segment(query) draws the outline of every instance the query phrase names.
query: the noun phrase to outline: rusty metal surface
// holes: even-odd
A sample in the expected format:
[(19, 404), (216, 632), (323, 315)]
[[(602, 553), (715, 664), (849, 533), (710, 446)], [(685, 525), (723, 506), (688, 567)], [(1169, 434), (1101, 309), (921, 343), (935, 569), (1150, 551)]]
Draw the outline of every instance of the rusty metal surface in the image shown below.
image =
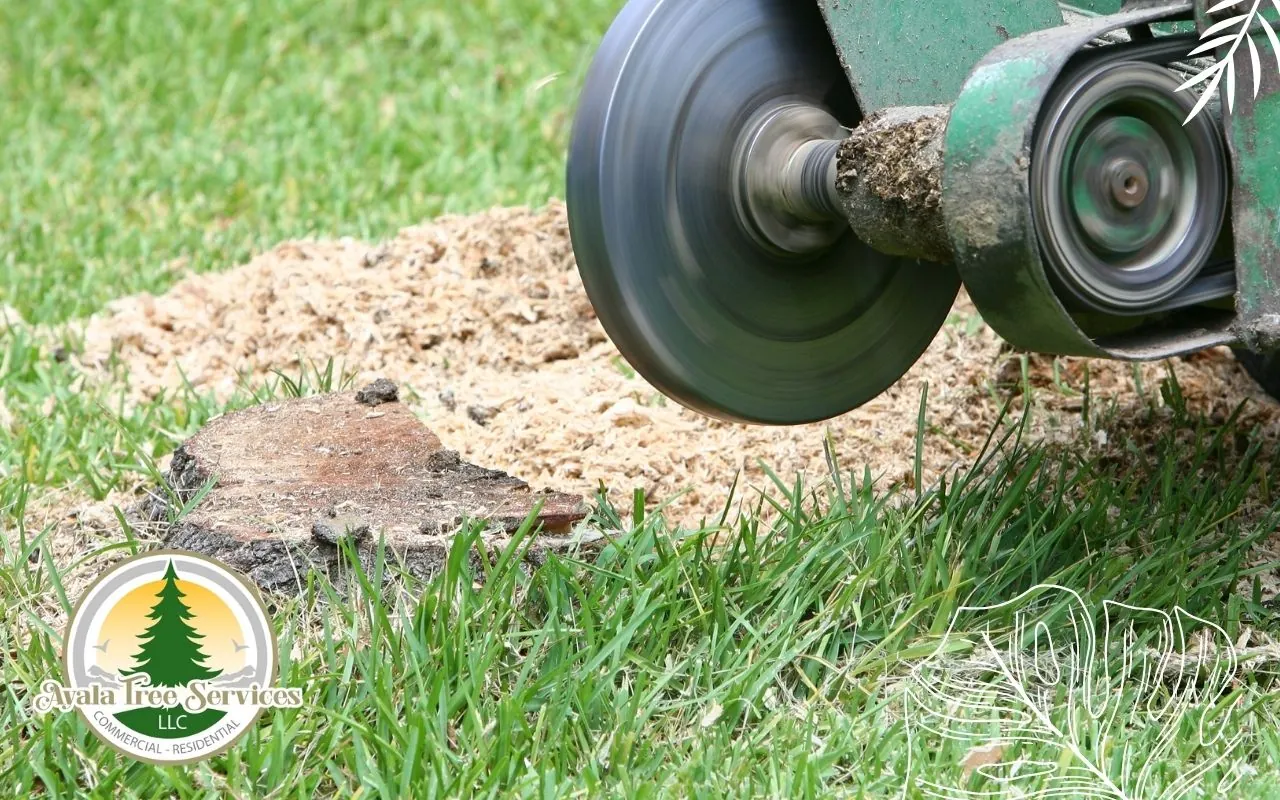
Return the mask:
[(984, 58), (971, 75), (953, 108), (946, 141), (943, 186), (943, 211), (956, 262), (968, 291), (985, 318), (1003, 338), (1028, 351), (1142, 360), (1171, 356), (1231, 340), (1225, 320), (1212, 315), (1174, 331), (1118, 333), (1090, 338), (1063, 305), (1043, 270), (1030, 202), (1030, 157), (1040, 108), (1073, 55), (1090, 42), (1118, 29), (1160, 21), (1191, 12), (1190, 1), (1131, 10), (1104, 18), (1088, 18), (1071, 25), (1038, 32), (1002, 45)]
[(1007, 40), (1063, 23), (1057, 0), (951, 0), (945, 3), (914, 0), (820, 0), (820, 5), (862, 112), (868, 114), (893, 106), (923, 106), (949, 103), (955, 98), (971, 69), (988, 51)]

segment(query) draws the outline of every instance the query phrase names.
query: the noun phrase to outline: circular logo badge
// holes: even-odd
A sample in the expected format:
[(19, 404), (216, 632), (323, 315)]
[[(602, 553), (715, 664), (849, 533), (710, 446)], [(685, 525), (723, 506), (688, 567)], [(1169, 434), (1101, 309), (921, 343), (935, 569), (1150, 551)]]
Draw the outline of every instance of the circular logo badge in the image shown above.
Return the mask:
[(238, 574), (215, 561), (185, 552), (154, 551), (123, 561), (98, 578), (81, 599), (69, 624), (64, 649), (65, 685), (49, 684), (42, 695), (49, 707), (76, 708), (96, 734), (115, 749), (134, 758), (156, 764), (180, 764), (201, 760), (223, 751), (245, 734), (265, 707), (301, 705), (300, 691), (276, 688), (277, 647), (271, 623), (257, 590)]

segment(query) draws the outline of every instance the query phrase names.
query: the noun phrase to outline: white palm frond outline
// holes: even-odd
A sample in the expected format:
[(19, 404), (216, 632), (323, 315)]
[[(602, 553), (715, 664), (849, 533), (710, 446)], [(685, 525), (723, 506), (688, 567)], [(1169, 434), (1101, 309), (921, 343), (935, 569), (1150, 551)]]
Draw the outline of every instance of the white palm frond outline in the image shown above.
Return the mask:
[[(1245, 697), (1232, 691), (1239, 667), (1238, 655), (1224, 629), (1179, 607), (1170, 612), (1107, 600), (1101, 604), (1101, 621), (1079, 593), (1063, 585), (1041, 584), (1002, 604), (958, 608), (932, 656), (914, 665), (905, 684), (903, 715), (909, 741), (907, 773), (902, 797), (915, 793), (950, 800), (982, 800), (1010, 792), (1029, 798), (1087, 798), (1091, 800), (1174, 800), (1195, 792), (1219, 795), (1241, 777), (1227, 762), (1246, 738), (1234, 713), (1245, 706)], [(1000, 750), (973, 770), (983, 775), (991, 788), (974, 790), (935, 782), (915, 767), (915, 740), (922, 736)], [(1177, 745), (1186, 719), (1196, 720), (1198, 746), (1214, 750), (1185, 765), (1183, 775), (1160, 788), (1159, 766)], [(989, 626), (962, 631), (958, 624), (973, 613), (1012, 611), (1012, 627), (995, 636)], [(1065, 757), (1037, 761), (1004, 752), (1025, 743), (1048, 755), (1057, 752)], [(1151, 733), (1140, 753), (1128, 743), (1129, 734), (1141, 728)], [(1042, 613), (1053, 608), (1064, 609), (1050, 627)], [(1206, 785), (1215, 769), (1223, 774), (1216, 787)], [(1138, 636), (1136, 619), (1143, 618), (1147, 636)], [(1100, 621), (1104, 632), (1101, 642), (1094, 629)], [(1219, 713), (1197, 713), (1215, 707)]]
[[(1178, 87), (1177, 91), (1184, 91), (1207, 81), (1207, 85), (1183, 124), (1190, 122), (1203, 110), (1219, 88), (1225, 74), (1226, 81), (1224, 95), (1227, 113), (1234, 111), (1237, 78), (1236, 57), (1242, 43), (1247, 45), (1252, 71), (1253, 97), (1257, 97), (1260, 90), (1262, 72), (1261, 57), (1250, 31), (1257, 22), (1269, 40), (1280, 72), (1280, 41), (1272, 25), (1262, 13), (1264, 0), (1221, 0), (1207, 10), (1212, 15), (1250, 3), (1248, 12), (1228, 17), (1214, 23), (1201, 34), (1199, 45), (1190, 53), (1189, 57), (1203, 56), (1221, 47), (1228, 47), (1226, 53), (1214, 63), (1198, 73)], [(1280, 13), (1280, 0), (1270, 0), (1271, 5)]]

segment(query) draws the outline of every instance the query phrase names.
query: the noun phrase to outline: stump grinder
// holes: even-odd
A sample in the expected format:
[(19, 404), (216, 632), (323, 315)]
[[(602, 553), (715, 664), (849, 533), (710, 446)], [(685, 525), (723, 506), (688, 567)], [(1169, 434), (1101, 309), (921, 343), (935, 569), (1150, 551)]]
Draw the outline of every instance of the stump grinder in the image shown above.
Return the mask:
[(1267, 388), (1280, 388), (1280, 364), (1268, 356), (1280, 349), (1280, 48), (1280, 4), (1258, 0), (868, 0), (630, 0), (608, 31), (589, 72), (574, 125), (566, 180), (570, 228), (582, 279), (603, 326), (628, 361), (659, 390), (690, 408), (729, 421), (784, 425), (824, 420), (855, 409), (891, 386), (910, 368), (944, 325), (962, 284), (985, 321), (1010, 344), (1027, 352), (1150, 361), (1226, 344)]

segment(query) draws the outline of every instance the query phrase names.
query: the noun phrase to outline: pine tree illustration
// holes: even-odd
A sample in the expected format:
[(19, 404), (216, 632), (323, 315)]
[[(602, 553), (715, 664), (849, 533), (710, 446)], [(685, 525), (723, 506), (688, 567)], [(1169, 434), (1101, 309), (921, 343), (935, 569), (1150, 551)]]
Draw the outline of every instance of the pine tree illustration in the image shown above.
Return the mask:
[(171, 560), (164, 576), (165, 582), (157, 596), (158, 600), (147, 617), (154, 622), (143, 633), (141, 649), (134, 657), (136, 668), (120, 673), (124, 676), (143, 674), (149, 675), (151, 685), (168, 687), (185, 686), (192, 681), (210, 679), (220, 674), (221, 670), (210, 670), (204, 664), (208, 657), (200, 648), (199, 640), (203, 638), (188, 621), (194, 616), (182, 599), (186, 595), (177, 587), (177, 575)]

